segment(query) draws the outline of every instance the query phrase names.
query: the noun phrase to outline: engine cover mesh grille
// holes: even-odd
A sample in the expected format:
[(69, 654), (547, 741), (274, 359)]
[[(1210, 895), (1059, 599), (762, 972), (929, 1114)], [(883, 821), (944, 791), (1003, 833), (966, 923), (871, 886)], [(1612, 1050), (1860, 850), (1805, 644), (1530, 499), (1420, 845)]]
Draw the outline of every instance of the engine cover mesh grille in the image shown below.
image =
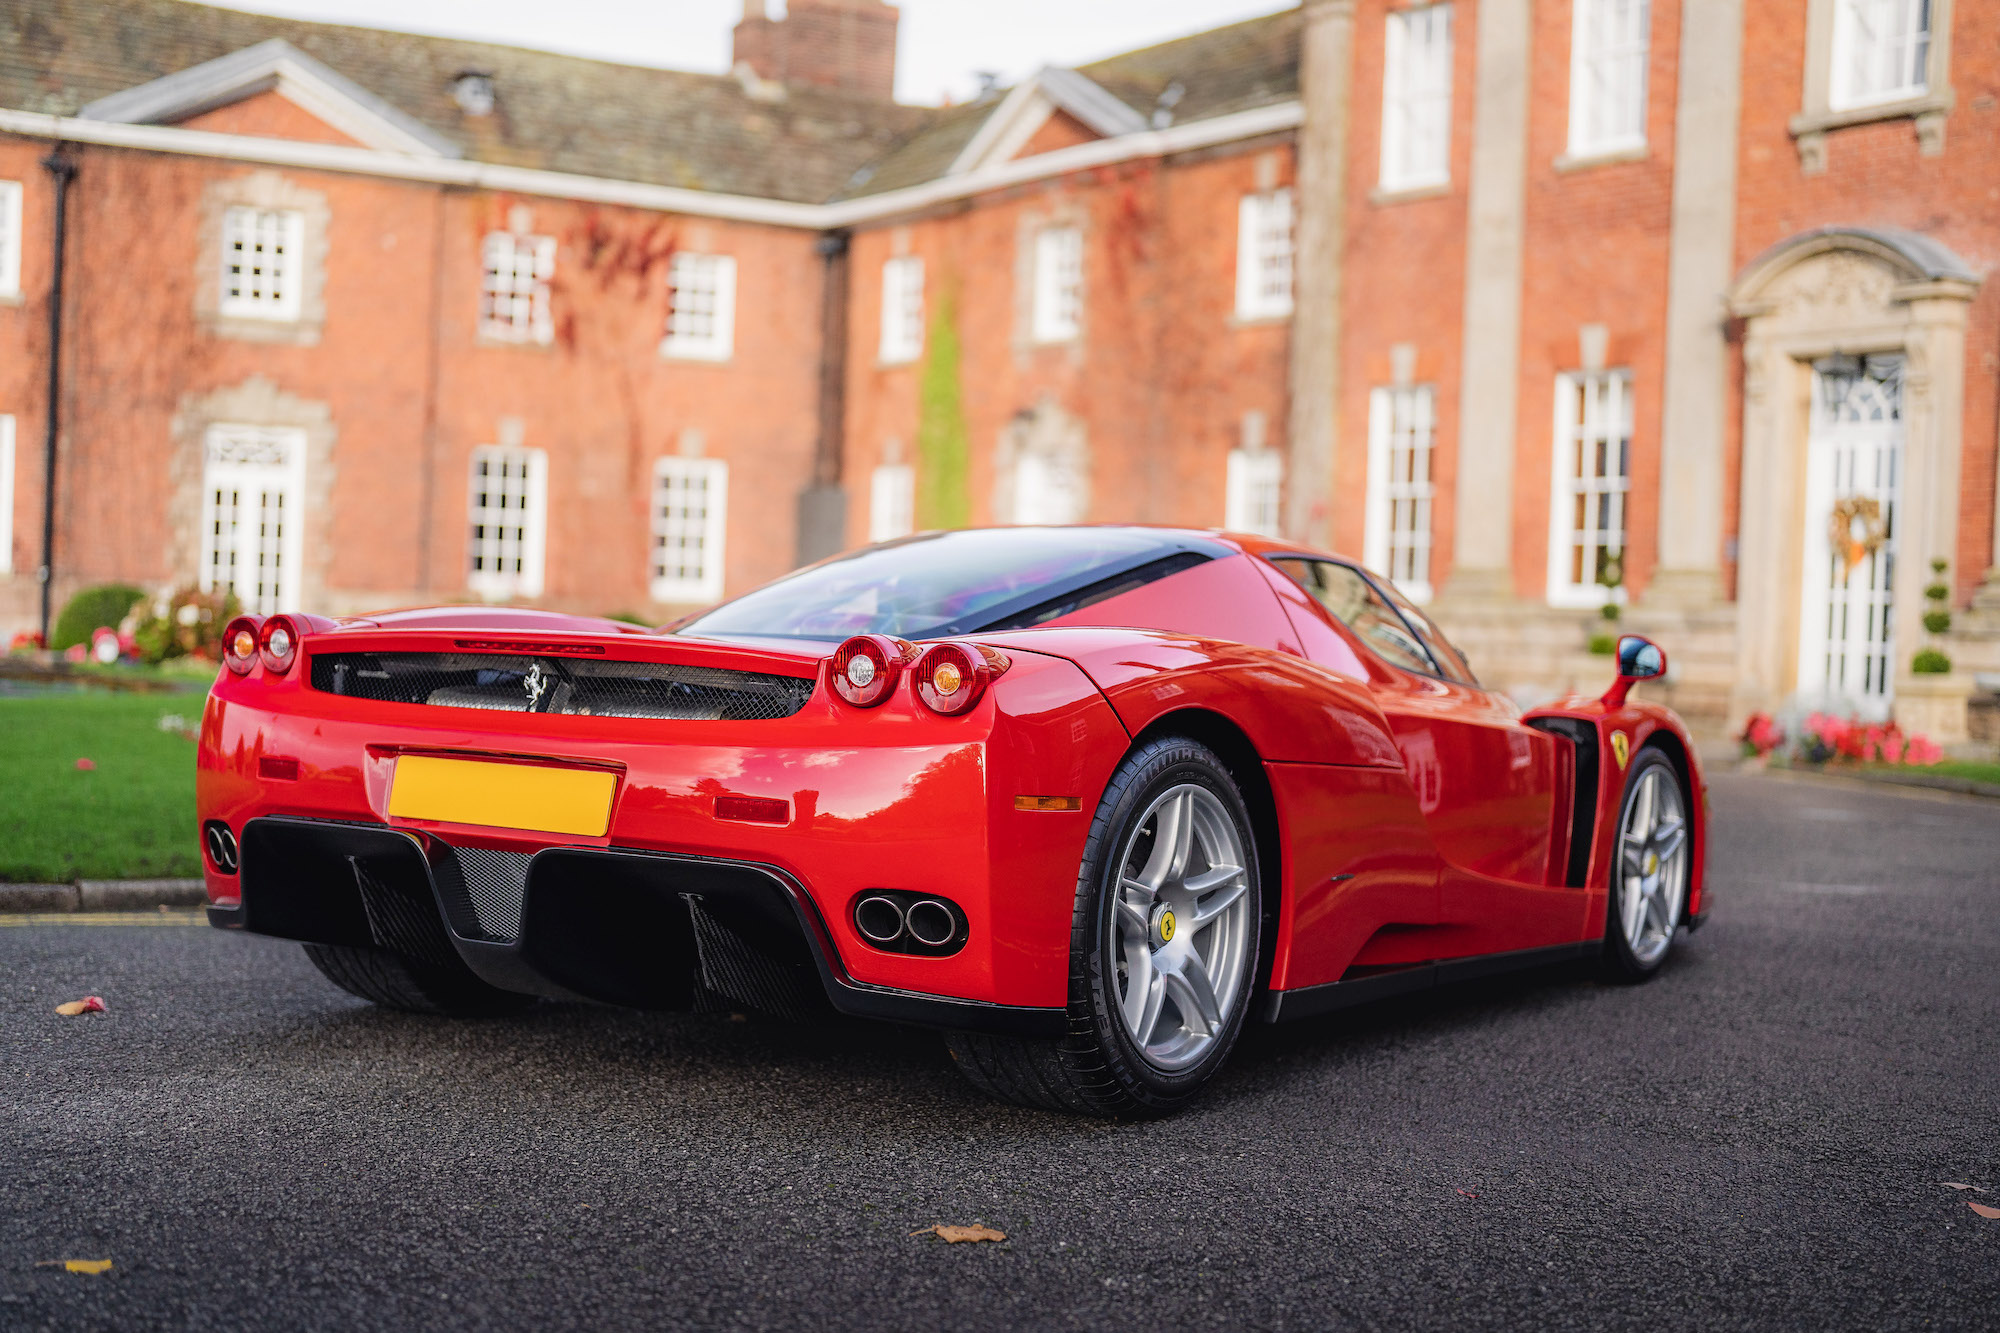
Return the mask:
[(332, 694), (379, 701), (504, 711), (682, 720), (775, 720), (795, 715), (815, 689), (813, 679), (680, 664), (588, 660), (511, 654), (354, 652), (311, 655), (311, 688)]

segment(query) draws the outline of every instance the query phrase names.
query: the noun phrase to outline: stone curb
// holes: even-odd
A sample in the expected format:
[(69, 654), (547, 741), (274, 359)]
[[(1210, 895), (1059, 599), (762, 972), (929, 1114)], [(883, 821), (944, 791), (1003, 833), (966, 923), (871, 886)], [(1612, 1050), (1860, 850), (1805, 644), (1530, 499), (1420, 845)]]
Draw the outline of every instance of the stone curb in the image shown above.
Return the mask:
[(21, 913), (53, 913), (146, 910), (161, 907), (197, 907), (207, 901), (202, 879), (142, 879), (138, 880), (86, 880), (65, 884), (37, 883), (0, 883), (0, 912)]
[(1821, 770), (1810, 768), (1779, 768), (1759, 769), (1745, 764), (1736, 770), (1740, 772), (1812, 780), (1828, 780), (1847, 783), (1863, 783), (1919, 789), (1987, 799), (2000, 799), (2000, 785), (1950, 776), (1849, 769)]

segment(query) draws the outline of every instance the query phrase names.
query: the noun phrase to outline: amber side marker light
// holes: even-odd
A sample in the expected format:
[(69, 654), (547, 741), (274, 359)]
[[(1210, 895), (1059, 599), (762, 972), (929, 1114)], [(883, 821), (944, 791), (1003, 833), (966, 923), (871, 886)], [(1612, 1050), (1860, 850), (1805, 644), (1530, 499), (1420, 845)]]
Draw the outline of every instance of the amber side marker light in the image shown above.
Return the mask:
[(224, 661), (229, 670), (238, 675), (247, 675), (258, 661), (260, 618), (242, 615), (231, 621), (225, 630), (222, 642)]
[(1016, 795), (1014, 808), (1018, 811), (1039, 812), (1080, 812), (1082, 804), (1080, 798), (1072, 797), (1033, 795)]

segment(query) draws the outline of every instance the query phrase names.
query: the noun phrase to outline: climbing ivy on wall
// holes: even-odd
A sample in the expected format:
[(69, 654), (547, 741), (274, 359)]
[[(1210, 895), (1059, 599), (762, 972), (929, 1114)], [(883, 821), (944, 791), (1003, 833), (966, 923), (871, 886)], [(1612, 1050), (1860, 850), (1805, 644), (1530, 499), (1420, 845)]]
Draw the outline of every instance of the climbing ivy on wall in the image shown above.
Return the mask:
[(945, 286), (936, 302), (927, 338), (922, 372), (917, 439), (917, 524), (920, 529), (962, 528), (970, 524), (969, 439), (962, 405), (961, 348), (956, 322), (956, 286)]

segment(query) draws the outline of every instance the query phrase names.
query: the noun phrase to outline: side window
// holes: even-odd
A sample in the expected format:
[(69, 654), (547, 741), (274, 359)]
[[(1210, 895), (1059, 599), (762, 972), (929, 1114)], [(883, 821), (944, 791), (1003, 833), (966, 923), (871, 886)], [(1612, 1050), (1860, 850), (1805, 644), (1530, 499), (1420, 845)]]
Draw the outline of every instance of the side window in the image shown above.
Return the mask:
[(1327, 611), (1361, 638), (1390, 665), (1427, 675), (1442, 674), (1398, 612), (1367, 579), (1352, 567), (1334, 562), (1293, 558), (1273, 558), (1272, 563), (1308, 591)]
[(1403, 593), (1387, 580), (1378, 580), (1388, 597), (1437, 663), (1445, 678), (1477, 688), (1478, 683), (1461, 653), (1446, 638), (1426, 613), (1411, 602)]

